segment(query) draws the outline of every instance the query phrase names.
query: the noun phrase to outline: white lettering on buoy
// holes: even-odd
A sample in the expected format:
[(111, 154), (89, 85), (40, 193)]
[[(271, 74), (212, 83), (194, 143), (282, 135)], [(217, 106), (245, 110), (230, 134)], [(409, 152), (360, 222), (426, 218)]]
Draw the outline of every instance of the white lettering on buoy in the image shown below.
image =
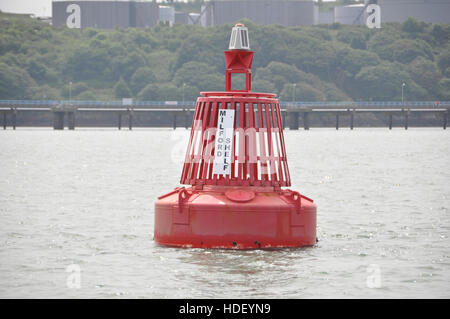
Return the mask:
[(230, 109), (222, 109), (224, 110), (219, 110), (217, 126), (217, 131), (216, 135), (214, 157), (213, 174), (226, 175), (231, 175), (231, 153), (233, 140), (234, 128), (234, 117), (235, 111)]

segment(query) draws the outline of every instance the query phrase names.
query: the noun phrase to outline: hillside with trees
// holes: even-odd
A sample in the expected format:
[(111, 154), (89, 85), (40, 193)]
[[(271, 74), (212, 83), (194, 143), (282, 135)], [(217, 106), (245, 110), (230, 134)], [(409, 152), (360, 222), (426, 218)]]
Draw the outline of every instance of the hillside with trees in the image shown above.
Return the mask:
[[(149, 29), (119, 29), (111, 31), (92, 29), (82, 29), (54, 28), (38, 20), (16, 15), (0, 13), (0, 99), (68, 99), (70, 81), (72, 99), (85, 100), (116, 100), (126, 97), (132, 97), (139, 100), (182, 100), (183, 92), (186, 100), (195, 100), (200, 91), (224, 89), (224, 64), (223, 51), (227, 49), (232, 24), (209, 28), (191, 25), (159, 25)], [(411, 18), (401, 24), (383, 24), (381, 29), (369, 29), (364, 26), (323, 25), (306, 27), (260, 26), (247, 21), (243, 21), (249, 29), (251, 49), (256, 51), (253, 66), (253, 87), (255, 91), (273, 92), (278, 94), (282, 100), (292, 100), (294, 82), (296, 101), (401, 100), (401, 85), (406, 82), (405, 95), (407, 100), (450, 100), (450, 25), (426, 24)]]

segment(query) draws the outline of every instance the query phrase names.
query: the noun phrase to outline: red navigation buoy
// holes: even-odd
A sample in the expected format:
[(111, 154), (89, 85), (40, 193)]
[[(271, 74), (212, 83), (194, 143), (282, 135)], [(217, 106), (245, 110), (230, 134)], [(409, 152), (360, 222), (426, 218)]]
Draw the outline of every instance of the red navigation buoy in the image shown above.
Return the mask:
[[(295, 191), (281, 188), (291, 185), (284, 140), (282, 120), (279, 101), (274, 94), (251, 92), (251, 67), (254, 52), (250, 51), (247, 28), (241, 24), (237, 24), (232, 31), (229, 48), (225, 53), (226, 69), (226, 85), (225, 92), (201, 92), (202, 96), (198, 98), (180, 183), (192, 186), (188, 188), (178, 186), (170, 193), (160, 196), (155, 204), (154, 240), (159, 244), (180, 247), (251, 249), (260, 248), (291, 247), (314, 245), (316, 241), (316, 206), (312, 200)], [(232, 90), (231, 83), (233, 73), (246, 74), (245, 90)]]

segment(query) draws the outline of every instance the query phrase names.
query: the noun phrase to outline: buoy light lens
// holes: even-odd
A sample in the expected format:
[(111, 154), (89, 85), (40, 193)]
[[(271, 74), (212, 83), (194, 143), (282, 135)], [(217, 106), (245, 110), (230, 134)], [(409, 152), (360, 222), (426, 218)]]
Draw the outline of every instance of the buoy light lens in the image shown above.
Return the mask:
[(229, 50), (250, 50), (248, 33), (248, 29), (243, 24), (239, 23), (237, 23), (232, 29), (232, 31), (229, 44)]

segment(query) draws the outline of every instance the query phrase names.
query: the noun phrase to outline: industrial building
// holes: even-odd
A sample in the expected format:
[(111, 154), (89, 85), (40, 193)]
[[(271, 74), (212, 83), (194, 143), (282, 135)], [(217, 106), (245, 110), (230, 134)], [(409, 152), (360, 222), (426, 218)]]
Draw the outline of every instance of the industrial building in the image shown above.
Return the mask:
[(188, 24), (189, 20), (189, 16), (188, 13), (182, 12), (175, 12), (175, 23), (182, 24)]
[(334, 23), (347, 24), (351, 25), (354, 24), (364, 24), (365, 22), (366, 15), (363, 10), (367, 7), (363, 4), (353, 4), (355, 5), (340, 6), (334, 8)]
[(276, 24), (287, 26), (294, 26), (339, 23), (344, 24), (365, 24), (368, 16), (366, 9), (369, 4), (379, 4), (381, 16), (381, 23), (394, 22), (403, 22), (409, 17), (413, 17), (421, 21), (432, 23), (450, 23), (450, 0), (366, 0), (358, 4), (342, 6), (336, 6), (332, 11), (320, 11), (316, 3), (312, 0), (217, 0), (205, 1), (200, 13), (187, 13), (175, 12), (174, 7), (165, 5), (160, 5), (153, 1), (131, 0), (79, 0), (75, 1), (53, 0), (53, 25), (57, 27), (66, 26), (70, 28), (83, 28), (90, 27), (104, 29), (139, 27), (143, 28), (155, 26), (159, 21), (171, 24), (177, 23), (182, 24), (198, 24), (204, 26), (215, 26), (230, 23), (234, 23), (245, 18), (252, 20), (254, 23), (263, 25)]
[(205, 21), (204, 25), (212, 26), (235, 22), (246, 17), (257, 24), (280, 24), (286, 26), (338, 23), (345, 24), (365, 24), (368, 16), (366, 9), (369, 4), (379, 4), (381, 14), (381, 22), (404, 22), (409, 16), (421, 21), (432, 23), (450, 23), (450, 0), (366, 0), (358, 4), (335, 7), (333, 11), (319, 11), (315, 2), (311, 0), (298, 1), (274, 0), (243, 0), (239, 1), (225, 0), (211, 0), (202, 9)]
[(156, 25), (159, 19), (159, 5), (153, 2), (132, 0), (117, 0), (113, 1), (105, 0), (90, 1), (88, 0), (66, 1), (60, 1), (54, 0), (52, 3), (53, 16), (52, 21), (53, 26), (59, 27), (66, 26), (70, 28), (85, 28), (89, 27), (103, 29), (125, 28), (134, 27), (150, 27)]
[(163, 5), (159, 6), (159, 21), (168, 23), (172, 26), (175, 22), (175, 11), (174, 7), (168, 6), (161, 6)]
[(430, 23), (450, 23), (450, 0), (398, 0), (394, 1), (390, 0), (377, 0), (381, 10), (381, 22), (403, 22), (409, 17), (413, 17), (418, 20)]
[(233, 23), (239, 20), (246, 18), (251, 20), (255, 23), (264, 25), (273, 24), (278, 24), (286, 26), (313, 25), (318, 18), (318, 8), (313, 1), (297, 1), (275, 0), (244, 0), (240, 1), (226, 0), (221, 1), (209, 1), (202, 9), (202, 13), (205, 17), (205, 26), (211, 26), (220, 25), (229, 23)]
[(366, 24), (367, 14), (366, 9), (368, 4), (378, 4), (380, 8), (381, 23), (398, 22), (404, 22), (408, 17), (412, 17), (420, 21), (431, 23), (450, 23), (450, 1), (446, 0), (367, 0), (363, 3), (354, 5), (340, 6), (334, 8), (334, 22), (344, 24)]
[(334, 23), (334, 11), (331, 10), (327, 11), (320, 11), (319, 9), (317, 17), (315, 24), (330, 24)]

